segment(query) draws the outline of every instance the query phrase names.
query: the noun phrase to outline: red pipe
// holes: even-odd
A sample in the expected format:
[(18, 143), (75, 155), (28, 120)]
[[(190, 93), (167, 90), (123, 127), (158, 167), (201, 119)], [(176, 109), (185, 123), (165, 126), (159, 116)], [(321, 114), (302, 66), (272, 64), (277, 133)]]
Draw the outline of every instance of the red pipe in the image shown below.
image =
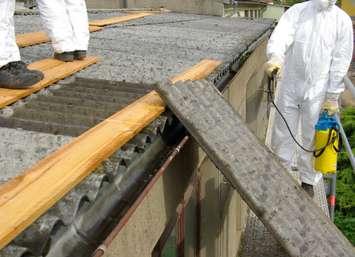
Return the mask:
[(156, 183), (159, 179), (165, 172), (171, 163), (180, 152), (189, 139), (186, 135), (179, 144), (175, 148), (153, 178), (148, 184), (143, 191), (128, 210), (117, 225), (109, 235), (104, 241), (96, 250), (93, 255), (93, 257), (100, 257), (104, 255), (107, 249), (116, 237), (128, 222), (135, 211), (140, 205), (146, 197)]

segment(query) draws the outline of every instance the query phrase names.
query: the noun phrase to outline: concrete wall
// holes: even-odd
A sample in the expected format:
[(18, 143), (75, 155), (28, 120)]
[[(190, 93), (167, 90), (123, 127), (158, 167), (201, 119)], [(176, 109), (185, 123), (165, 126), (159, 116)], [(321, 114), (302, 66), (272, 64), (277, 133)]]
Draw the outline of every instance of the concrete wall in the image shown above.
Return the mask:
[(124, 1), (126, 0), (86, 0), (87, 4), (87, 7), (90, 9), (113, 9), (124, 8)]
[(279, 20), (285, 11), (285, 7), (283, 6), (272, 5), (268, 5), (266, 9), (263, 14), (263, 18), (267, 18)]
[[(240, 238), (245, 225), (247, 207), (239, 195), (231, 186), (195, 142), (192, 139), (173, 162), (166, 172), (158, 181), (122, 231), (107, 250), (105, 257), (152, 257), (152, 252), (165, 228), (174, 215), (178, 202), (182, 199), (189, 180), (193, 175), (199, 174), (200, 180), (199, 194), (194, 193), (191, 202), (186, 203), (188, 207), (185, 212), (185, 257), (195, 257), (197, 234), (199, 234), (200, 257), (236, 257), (239, 246)], [(263, 42), (248, 59), (231, 82), (224, 95), (262, 140), (265, 134), (266, 119), (263, 117), (266, 113), (265, 109), (266, 103), (264, 98), (262, 80), (262, 65), (266, 59), (265, 52), (266, 42)], [(200, 202), (200, 222), (196, 216), (197, 202)], [(195, 231), (199, 227), (199, 233)]]

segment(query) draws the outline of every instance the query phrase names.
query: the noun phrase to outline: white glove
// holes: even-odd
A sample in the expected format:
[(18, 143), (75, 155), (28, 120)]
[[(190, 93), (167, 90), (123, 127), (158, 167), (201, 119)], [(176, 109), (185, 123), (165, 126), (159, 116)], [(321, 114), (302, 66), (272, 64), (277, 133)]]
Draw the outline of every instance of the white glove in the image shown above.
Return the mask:
[(327, 111), (329, 115), (333, 115), (339, 112), (339, 105), (338, 101), (339, 97), (339, 94), (333, 93), (327, 93), (326, 99), (324, 103), (323, 102), (322, 110)]
[(265, 72), (270, 79), (273, 75), (275, 75), (280, 76), (280, 73), (282, 65), (280, 59), (276, 57), (272, 57), (269, 61), (265, 63), (264, 68)]

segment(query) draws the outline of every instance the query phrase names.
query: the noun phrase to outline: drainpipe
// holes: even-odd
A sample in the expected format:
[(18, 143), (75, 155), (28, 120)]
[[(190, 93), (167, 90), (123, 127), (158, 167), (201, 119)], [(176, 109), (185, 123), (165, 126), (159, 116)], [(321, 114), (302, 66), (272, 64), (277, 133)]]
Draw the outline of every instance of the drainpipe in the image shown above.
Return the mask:
[(122, 8), (126, 9), (128, 4), (127, 5), (127, 0), (121, 0), (122, 6), (119, 7)]
[(180, 152), (190, 138), (186, 135), (182, 140), (173, 150), (164, 163), (143, 191), (128, 210), (113, 230), (100, 246), (97, 248), (92, 257), (100, 257), (104, 255), (107, 249), (111, 244), (112, 242), (124, 227), (129, 221), (135, 211), (140, 205), (146, 197), (156, 183), (164, 174), (171, 163)]

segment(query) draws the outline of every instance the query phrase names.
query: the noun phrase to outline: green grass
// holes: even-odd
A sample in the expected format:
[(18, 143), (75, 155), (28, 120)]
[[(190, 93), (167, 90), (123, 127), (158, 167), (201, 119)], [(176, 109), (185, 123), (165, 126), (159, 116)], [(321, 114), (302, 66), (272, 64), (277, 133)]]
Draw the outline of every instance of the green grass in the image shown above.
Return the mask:
[[(351, 164), (344, 149), (339, 156), (338, 165), (337, 195), (337, 199), (335, 217), (335, 223), (338, 227), (351, 242), (355, 246), (355, 176), (352, 170)], [(355, 153), (355, 108), (350, 107), (343, 110), (341, 114), (342, 123), (345, 131), (347, 135), (351, 146), (354, 153)]]

